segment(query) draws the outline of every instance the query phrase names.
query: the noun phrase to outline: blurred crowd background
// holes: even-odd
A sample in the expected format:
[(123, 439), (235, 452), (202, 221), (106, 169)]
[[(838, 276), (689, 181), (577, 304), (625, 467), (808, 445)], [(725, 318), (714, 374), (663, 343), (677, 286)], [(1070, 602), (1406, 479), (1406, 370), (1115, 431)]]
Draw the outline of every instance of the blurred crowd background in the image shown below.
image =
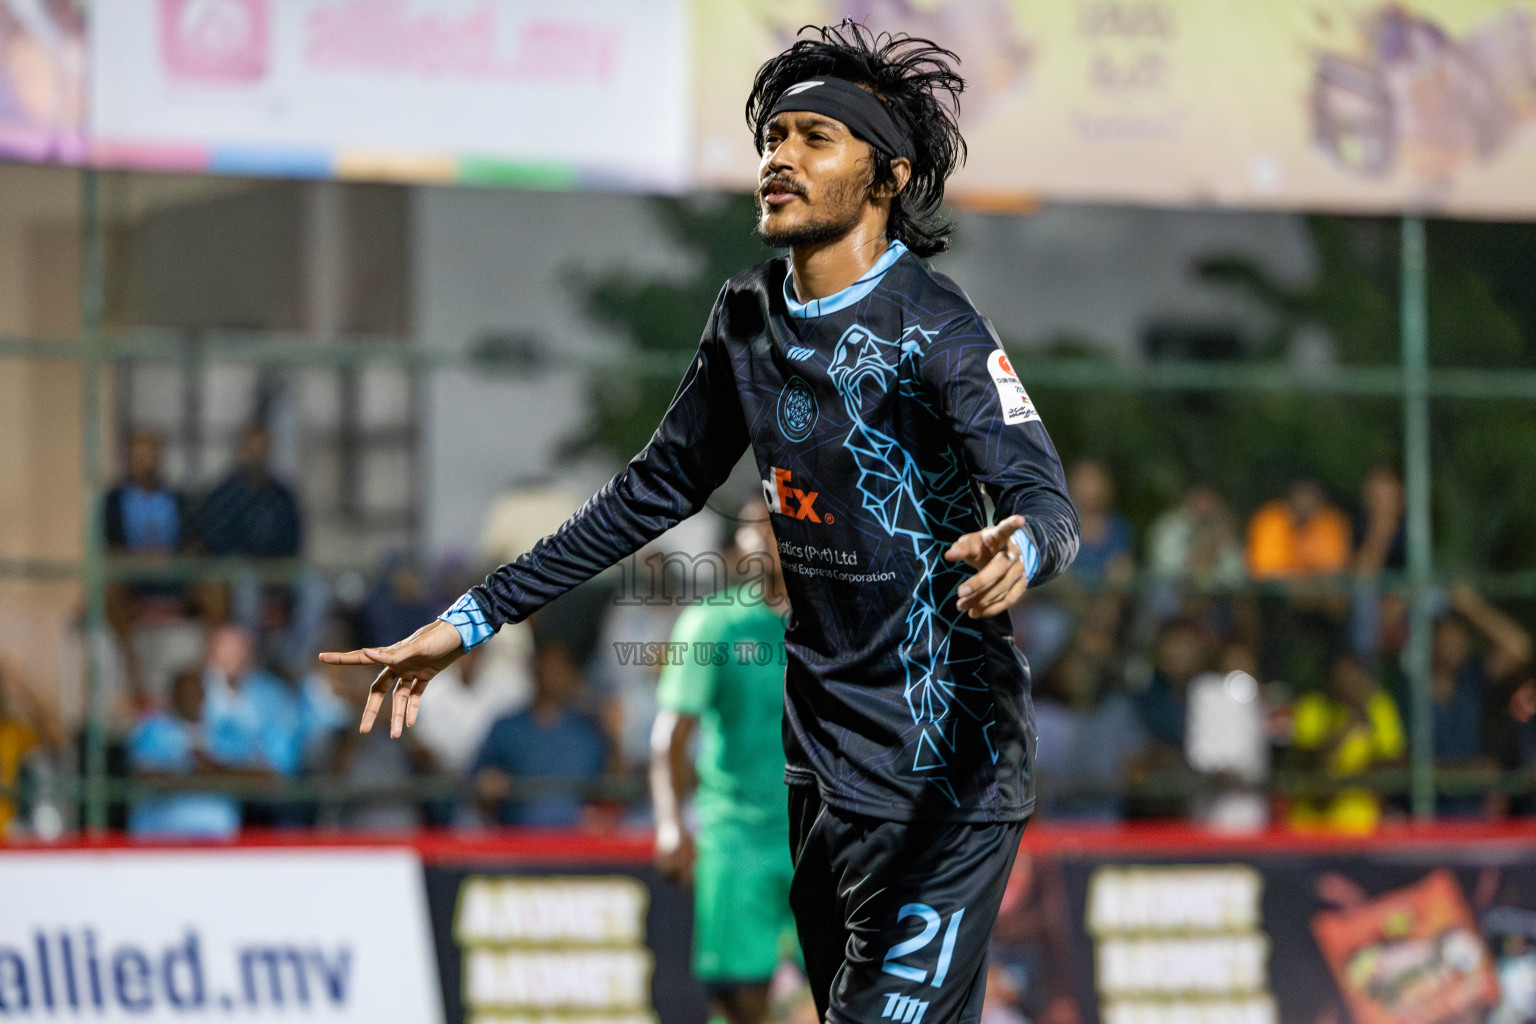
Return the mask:
[[(0, 707), (0, 811), (4, 834), (54, 836), (80, 828), (90, 749), (105, 752), (109, 822), (140, 835), (234, 835), (241, 827), (411, 830), (529, 824), (612, 831), (649, 822), (644, 777), (661, 660), (676, 614), (732, 580), (732, 513), (760, 484), (745, 463), (706, 513), (464, 661), (430, 685), (418, 726), (400, 742), (355, 730), (370, 671), (320, 667), (315, 652), (391, 643), (431, 619), (484, 574), (553, 528), (644, 442), (670, 397), (720, 279), (768, 254), (750, 237), (745, 199), (625, 197), (172, 179), (104, 176), (112, 247), (103, 331), (125, 351), (165, 351), (109, 363), (101, 434), (102, 497), (91, 537), (105, 548), (104, 607), (93, 631), (82, 591), (46, 578), (48, 558), (10, 564)], [(1400, 418), (1395, 401), (1330, 389), (1331, 376), (1391, 360), (1396, 224), (1349, 218), (1059, 207), (1024, 216), (959, 211), (957, 251), (939, 261), (991, 312), (1062, 453), (1083, 525), (1083, 548), (1070, 574), (1031, 595), (1014, 617), (1015, 636), (1033, 668), (1042, 821), (1196, 818), (1227, 829), (1281, 825), (1362, 831), (1407, 814), (1414, 700), (1404, 667), (1409, 635)], [(1439, 816), (1483, 819), (1530, 813), (1536, 754), (1528, 578), (1533, 552), (1522, 452), (1536, 435), (1518, 403), (1436, 402), (1432, 685), (1428, 697)], [(1527, 226), (1433, 223), (1432, 288), (1445, 291), (1446, 320), (1430, 325), (1437, 362), (1518, 369), (1534, 357), (1536, 235)], [(74, 172), (0, 167), (14, 218), (57, 242), (62, 220), (29, 214), (76, 187)], [(20, 360), (33, 432), (80, 409), (59, 398), (57, 366)], [(11, 511), (14, 535), (69, 544), (73, 509), (51, 497)], [(81, 492), (75, 463), (39, 460), (19, 472), (50, 496)], [(1140, 388), (1129, 378), (1163, 367), (1218, 376)], [(1251, 372), (1278, 365), (1295, 386), (1283, 394), (1253, 386)], [(48, 333), (49, 295), (23, 291), (18, 306)], [(85, 680), (93, 664), (102, 694), (93, 733)]]

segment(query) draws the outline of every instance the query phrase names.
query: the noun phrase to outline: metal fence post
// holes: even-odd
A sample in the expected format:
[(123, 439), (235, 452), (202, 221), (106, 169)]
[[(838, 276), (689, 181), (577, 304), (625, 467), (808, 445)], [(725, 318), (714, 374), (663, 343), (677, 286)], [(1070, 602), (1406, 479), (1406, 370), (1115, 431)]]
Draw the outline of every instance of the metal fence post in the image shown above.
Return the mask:
[(1412, 808), (1416, 819), (1431, 819), (1435, 811), (1434, 744), (1431, 695), (1433, 621), (1429, 602), (1433, 575), (1431, 529), (1432, 502), (1427, 340), (1426, 253), (1425, 226), (1421, 216), (1404, 216), (1401, 225), (1401, 298), (1400, 319), (1402, 352), (1407, 561), (1410, 632), (1406, 666), (1411, 697), (1411, 749)]
[(107, 766), (107, 708), (103, 654), (97, 642), (106, 622), (106, 589), (102, 524), (101, 437), (102, 431), (101, 382), (104, 357), (104, 226), (101, 219), (99, 171), (85, 167), (80, 173), (82, 260), (80, 303), (83, 344), (81, 360), (83, 531), (82, 573), (85, 602), (84, 631), (87, 704), (84, 759), (85, 789), (84, 822), (93, 834), (106, 830), (108, 822)]

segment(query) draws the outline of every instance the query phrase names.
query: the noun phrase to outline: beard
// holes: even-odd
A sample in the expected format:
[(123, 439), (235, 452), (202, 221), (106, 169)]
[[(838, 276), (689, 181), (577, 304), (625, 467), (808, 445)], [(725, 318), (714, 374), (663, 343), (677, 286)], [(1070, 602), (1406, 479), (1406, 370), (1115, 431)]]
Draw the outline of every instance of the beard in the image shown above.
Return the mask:
[(857, 224), (862, 213), (862, 206), (868, 190), (867, 183), (847, 179), (828, 186), (822, 205), (826, 212), (809, 220), (778, 232), (772, 231), (765, 227), (767, 210), (759, 197), (759, 214), (755, 231), (760, 240), (769, 247), (784, 248), (818, 245), (838, 240), (848, 234)]

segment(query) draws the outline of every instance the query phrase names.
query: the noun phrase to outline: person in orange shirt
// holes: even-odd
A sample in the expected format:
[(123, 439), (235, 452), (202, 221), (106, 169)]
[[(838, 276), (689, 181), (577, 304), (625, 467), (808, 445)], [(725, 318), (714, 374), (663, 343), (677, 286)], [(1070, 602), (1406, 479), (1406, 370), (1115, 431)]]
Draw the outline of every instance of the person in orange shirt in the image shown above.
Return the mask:
[(0, 842), (4, 841), (16, 812), (16, 802), (12, 791), (19, 778), (22, 765), (28, 756), (40, 747), (52, 750), (61, 748), (66, 741), (62, 726), (53, 709), (28, 686), (13, 664), (0, 660)]
[(1346, 514), (1328, 501), (1320, 482), (1301, 477), (1292, 483), (1286, 496), (1267, 503), (1254, 514), (1248, 526), (1247, 562), (1250, 575), (1258, 579), (1341, 573), (1348, 569), (1351, 556), (1351, 524)]
[(1301, 476), (1292, 481), (1285, 496), (1263, 505), (1248, 524), (1247, 564), (1250, 577), (1257, 581), (1286, 583), (1283, 588), (1269, 589), (1259, 595), (1259, 610), (1266, 623), (1261, 662), (1265, 677), (1306, 685), (1328, 678), (1328, 654), (1343, 626), (1348, 607), (1348, 589), (1323, 578), (1348, 572), (1352, 553), (1352, 526), (1346, 514), (1329, 502), (1319, 481)]

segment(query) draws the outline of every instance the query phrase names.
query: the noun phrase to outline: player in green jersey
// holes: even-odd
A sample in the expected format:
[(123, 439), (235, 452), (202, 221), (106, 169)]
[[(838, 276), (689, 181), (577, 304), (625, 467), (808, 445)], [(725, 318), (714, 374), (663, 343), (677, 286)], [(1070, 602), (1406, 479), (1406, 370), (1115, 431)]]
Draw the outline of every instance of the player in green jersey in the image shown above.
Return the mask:
[[(694, 971), (729, 1024), (758, 1024), (767, 1018), (769, 983), (794, 927), (788, 899), (791, 877), (781, 729), (784, 672), (782, 650), (788, 606), (767, 507), (759, 501), (744, 508), (736, 540), (745, 582), (727, 592), (731, 603), (701, 603), (683, 612), (671, 640), (683, 644), (681, 660), (665, 666), (658, 685), (658, 714), (652, 734), (651, 782), (657, 827), (657, 864), (664, 875), (695, 884)], [(696, 773), (697, 838), (690, 834), (681, 811)], [(694, 732), (699, 736), (696, 763), (690, 766)]]

